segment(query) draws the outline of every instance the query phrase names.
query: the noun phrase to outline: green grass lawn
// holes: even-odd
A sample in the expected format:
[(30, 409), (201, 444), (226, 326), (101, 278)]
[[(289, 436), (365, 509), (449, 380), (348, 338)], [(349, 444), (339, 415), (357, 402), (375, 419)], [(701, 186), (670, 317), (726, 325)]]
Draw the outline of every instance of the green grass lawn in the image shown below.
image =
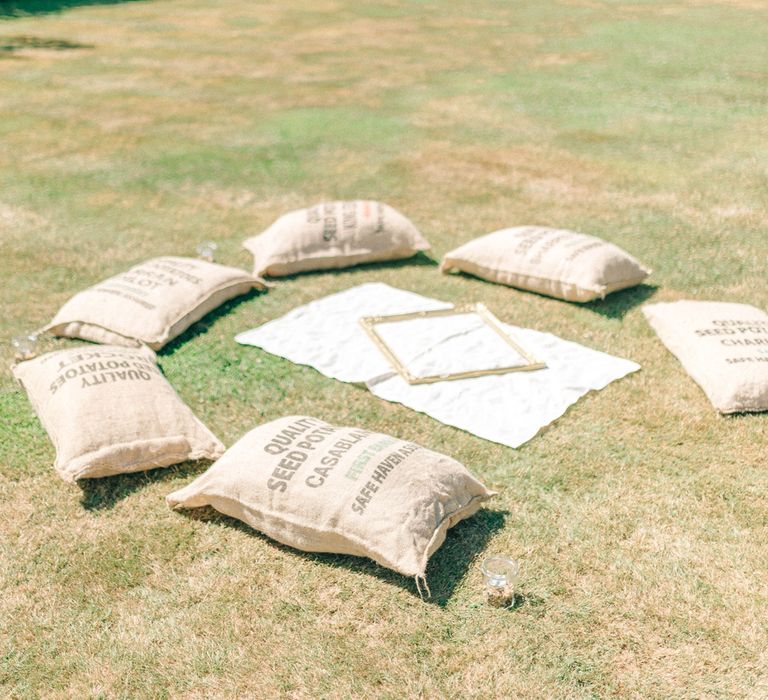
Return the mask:
[[(285, 211), (329, 198), (379, 198), (406, 213), (433, 244), (432, 260), (464, 241), (500, 227), (529, 223), (568, 227), (609, 238), (655, 269), (647, 285), (583, 307), (436, 271), (436, 265), (404, 263), (293, 277), (206, 318), (160, 354), (161, 368), (190, 406), (228, 446), (254, 425), (287, 414), (307, 414), (397, 435), (454, 456), (501, 494), (451, 533), (427, 569), (433, 600), (422, 602), (411, 581), (360, 558), (297, 553), (208, 510), (190, 517), (169, 511), (163, 498), (207, 467), (199, 463), (68, 487), (53, 472), (54, 449), (8, 370), (0, 380), (0, 695), (17, 698), (315, 698), (768, 698), (768, 415), (720, 417), (650, 330), (639, 308), (645, 300), (720, 299), (768, 307), (768, 3), (761, 0), (518, 0), (305, 0), (296, 2), (173, 0), (106, 3), (0, 1), (0, 116), (1, 362), (11, 364), (10, 336), (41, 326), (73, 292), (153, 255), (191, 254), (204, 238), (219, 242), (221, 263), (250, 267), (241, 243)], [(641, 363), (642, 371), (587, 397), (519, 451), (492, 444), (235, 341), (232, 336), (318, 297), (375, 279), (449, 302), (482, 301), (504, 321), (541, 329)], [(522, 560), (521, 603), (509, 612), (483, 605), (479, 561), (497, 552)], [(46, 350), (71, 345), (50, 338)]]

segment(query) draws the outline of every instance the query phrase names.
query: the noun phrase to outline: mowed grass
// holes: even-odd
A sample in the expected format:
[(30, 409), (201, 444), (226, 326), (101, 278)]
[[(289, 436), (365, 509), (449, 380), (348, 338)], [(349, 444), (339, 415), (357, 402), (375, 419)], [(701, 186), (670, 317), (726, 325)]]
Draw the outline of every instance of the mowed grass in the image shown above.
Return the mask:
[[(655, 269), (647, 285), (583, 307), (436, 271), (436, 265), (407, 263), (297, 276), (206, 318), (159, 355), (163, 370), (185, 400), (228, 446), (254, 425), (287, 414), (307, 414), (402, 436), (456, 457), (501, 494), (479, 513), (454, 529), (427, 569), (433, 600), (423, 603), (411, 581), (360, 558), (297, 553), (210, 511), (187, 516), (169, 511), (163, 498), (207, 467), (197, 463), (69, 487), (54, 476), (53, 449), (21, 389), (4, 370), (0, 388), (0, 695), (21, 698), (315, 698), (768, 698), (768, 416), (720, 417), (647, 326), (639, 307), (648, 300), (721, 299), (768, 307), (768, 41), (768, 2), (709, 0), (623, 2), (602, 0), (254, 1), (150, 0), (84, 7), (0, 20), (0, 213), (2, 301), (0, 361), (11, 365), (10, 336), (42, 326), (72, 293), (151, 255), (188, 254), (205, 238), (219, 242), (221, 262), (248, 268), (251, 260), (239, 244), (285, 211), (329, 198), (378, 198), (406, 212), (433, 244), (432, 260), (463, 241), (501, 227), (532, 222), (574, 228), (612, 239)], [(641, 363), (642, 371), (587, 397), (519, 451), (490, 443), (235, 341), (233, 336), (317, 297), (375, 280), (453, 302), (482, 301), (506, 321), (547, 331)], [(482, 604), (480, 559), (502, 552), (522, 560), (521, 601), (509, 612)], [(36, 11), (44, 4), (19, 2), (4, 5)], [(44, 348), (69, 347), (68, 341), (49, 339)]]

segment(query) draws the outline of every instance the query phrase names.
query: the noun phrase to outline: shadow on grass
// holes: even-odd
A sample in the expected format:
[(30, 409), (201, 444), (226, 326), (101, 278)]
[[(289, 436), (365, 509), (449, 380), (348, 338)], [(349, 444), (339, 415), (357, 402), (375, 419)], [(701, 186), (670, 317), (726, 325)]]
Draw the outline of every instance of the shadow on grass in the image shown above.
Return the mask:
[(82, 6), (122, 4), (128, 2), (135, 2), (139, 0), (0, 0), (0, 18), (18, 17), (56, 13), (69, 9)]
[(336, 274), (353, 273), (357, 271), (365, 271), (388, 270), (414, 266), (436, 267), (439, 263), (435, 260), (427, 255), (423, 252), (419, 252), (408, 258), (402, 259), (358, 264), (347, 267), (330, 269), (316, 270), (311, 270), (278, 277), (268, 277), (271, 283), (284, 280), (294, 280), (332, 274)]
[[(455, 589), (467, 573), (478, 554), (484, 551), (487, 544), (494, 534), (503, 528), (507, 512), (485, 508), (481, 508), (476, 514), (462, 521), (448, 531), (446, 540), (442, 546), (432, 557), (428, 565), (426, 575), (433, 596), (428, 601), (442, 608), (447, 604)], [(416, 587), (411, 580), (411, 587)]]
[(248, 292), (232, 299), (224, 303), (207, 314), (203, 318), (192, 325), (185, 331), (167, 344), (156, 353), (160, 356), (170, 356), (183, 345), (195, 338), (206, 333), (211, 326), (220, 318), (226, 315), (240, 305), (255, 298), (261, 294), (266, 293), (266, 290), (253, 289)]
[(514, 601), (512, 605), (504, 609), (508, 611), (514, 611), (525, 606), (531, 608), (540, 608), (543, 615), (544, 606), (546, 602), (544, 598), (536, 594), (516, 592)]
[(82, 492), (81, 499), (81, 504), (86, 511), (100, 511), (109, 510), (125, 498), (151, 484), (160, 482), (179, 477), (195, 477), (214, 463), (210, 460), (194, 460), (167, 467), (100, 478), (84, 479), (77, 482)]
[(727, 421), (750, 420), (755, 421), (768, 421), (768, 413), (766, 413), (764, 409), (758, 409), (754, 411), (745, 411), (734, 413), (722, 414), (718, 414), (718, 418)]
[[(447, 605), (455, 589), (462, 580), (479, 553), (483, 551), (493, 535), (503, 527), (507, 512), (482, 508), (476, 513), (448, 530), (445, 542), (432, 556), (427, 566), (426, 577), (432, 596), (424, 601), (442, 608)], [(415, 596), (419, 595), (414, 579), (386, 568), (367, 558), (348, 555), (304, 552), (279, 543), (240, 521), (222, 514), (209, 506), (178, 511), (191, 519), (237, 529), (249, 535), (263, 539), (279, 549), (304, 559), (329, 567), (340, 567), (357, 573), (362, 572), (408, 591)]]
[(612, 293), (604, 299), (585, 303), (582, 307), (610, 319), (623, 319), (630, 310), (644, 303), (658, 291), (658, 285), (640, 284), (640, 285)]
[(52, 51), (62, 51), (94, 48), (94, 45), (89, 44), (85, 44), (64, 40), (20, 35), (22, 36), (9, 36), (0, 38), (0, 53), (12, 53), (27, 49), (42, 49)]

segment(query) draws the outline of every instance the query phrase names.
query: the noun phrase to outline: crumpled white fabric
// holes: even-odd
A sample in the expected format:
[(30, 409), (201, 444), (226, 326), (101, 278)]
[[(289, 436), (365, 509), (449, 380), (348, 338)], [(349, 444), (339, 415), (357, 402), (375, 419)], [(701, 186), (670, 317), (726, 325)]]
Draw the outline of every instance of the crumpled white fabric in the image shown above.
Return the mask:
[[(400, 403), (477, 436), (512, 447), (520, 447), (592, 389), (598, 390), (640, 368), (639, 364), (594, 350), (547, 333), (500, 324), (521, 346), (548, 365), (546, 369), (416, 385), (407, 384), (394, 370), (357, 321), (362, 317), (446, 308), (452, 305), (381, 283), (366, 283), (298, 307), (284, 316), (234, 337), (239, 344), (253, 345), (300, 364), (309, 365), (325, 375), (346, 382), (362, 382), (378, 397)], [(474, 368), (505, 366), (523, 361), (502, 341), (481, 324), (465, 316), (441, 320), (438, 326), (424, 321), (379, 325), (380, 333), (415, 374), (422, 375)]]

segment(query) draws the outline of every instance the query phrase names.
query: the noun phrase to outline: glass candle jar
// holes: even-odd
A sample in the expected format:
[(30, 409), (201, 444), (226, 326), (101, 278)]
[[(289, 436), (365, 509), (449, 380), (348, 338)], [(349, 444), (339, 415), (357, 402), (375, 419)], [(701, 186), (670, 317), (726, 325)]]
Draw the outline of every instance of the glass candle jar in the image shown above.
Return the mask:
[(214, 262), (215, 252), (218, 247), (216, 243), (212, 241), (205, 241), (197, 245), (196, 249), (198, 254), (198, 257), (208, 262)]
[(12, 337), (11, 344), (14, 349), (15, 358), (18, 362), (34, 358), (38, 353), (37, 340), (38, 342), (37, 334), (33, 333)]
[(518, 561), (502, 556), (495, 556), (484, 559), (481, 569), (485, 583), (485, 596), (487, 603), (495, 607), (510, 607), (514, 602), (516, 585), (520, 569)]

